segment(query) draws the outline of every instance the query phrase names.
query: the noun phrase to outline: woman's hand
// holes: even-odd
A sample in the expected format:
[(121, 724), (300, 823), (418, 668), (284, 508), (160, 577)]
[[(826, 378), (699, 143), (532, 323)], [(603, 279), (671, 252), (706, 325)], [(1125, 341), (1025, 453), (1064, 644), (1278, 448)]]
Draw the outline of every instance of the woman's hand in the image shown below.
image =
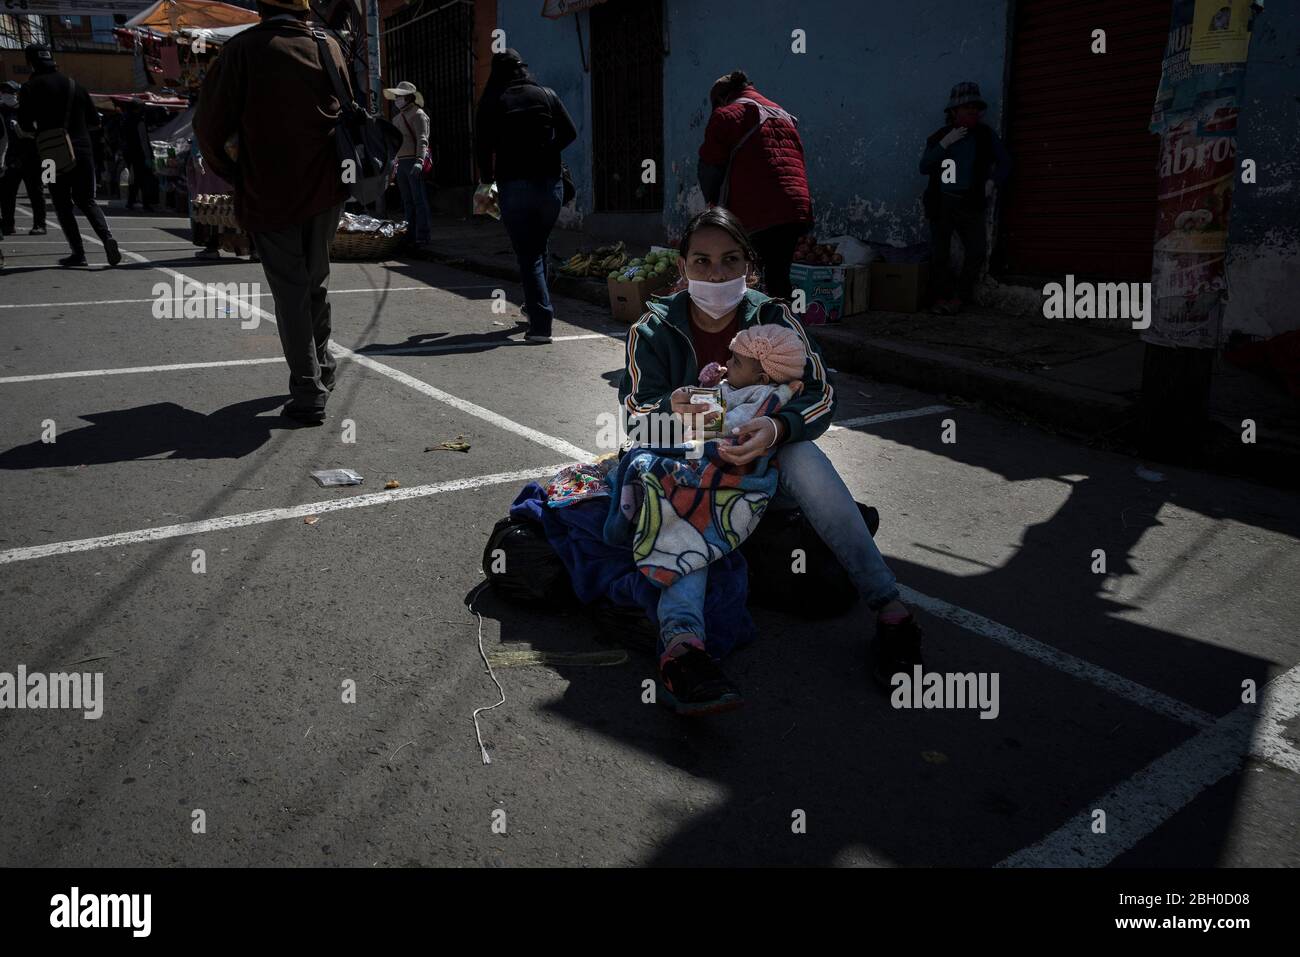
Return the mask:
[(766, 454), (779, 438), (779, 428), (774, 420), (766, 417), (759, 417), (741, 426), (733, 437), (735, 445), (719, 444), (717, 451), (720, 458), (732, 465), (743, 466)]
[(693, 403), (688, 387), (682, 387), (671, 393), (670, 398), (672, 412), (680, 415), (688, 419), (702, 413), (709, 403), (702, 397), (698, 397)]

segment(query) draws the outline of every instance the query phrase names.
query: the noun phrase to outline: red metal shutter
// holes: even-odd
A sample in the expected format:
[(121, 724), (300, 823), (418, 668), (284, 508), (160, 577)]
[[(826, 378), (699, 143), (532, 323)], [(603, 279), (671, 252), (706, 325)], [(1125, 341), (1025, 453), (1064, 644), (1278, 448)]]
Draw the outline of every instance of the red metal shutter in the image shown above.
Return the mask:
[[(1005, 275), (1040, 278), (1073, 275), (1139, 282), (1150, 278), (1157, 189), (1158, 137), (1147, 132), (1171, 17), (1171, 0), (1021, 0), (1016, 5), (1007, 104), (1006, 142), (1014, 163), (1001, 214), (997, 270)], [(1092, 31), (1106, 30), (1106, 54), (1092, 54)]]

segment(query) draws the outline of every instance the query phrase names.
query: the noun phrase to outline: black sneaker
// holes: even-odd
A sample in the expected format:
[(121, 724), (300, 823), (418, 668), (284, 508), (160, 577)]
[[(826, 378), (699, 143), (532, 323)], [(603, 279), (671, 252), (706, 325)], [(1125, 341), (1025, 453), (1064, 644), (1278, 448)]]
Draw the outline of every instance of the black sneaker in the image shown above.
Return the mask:
[(58, 264), (62, 267), (67, 268), (83, 266), (87, 266), (87, 261), (83, 253), (74, 253), (58, 260)]
[(122, 261), (122, 256), (116, 239), (109, 238), (104, 245), (109, 266), (116, 266)]
[(47, 234), (47, 230), (44, 224), (34, 226), (28, 231), (28, 235), (34, 236)]
[(733, 710), (743, 705), (744, 700), (739, 691), (726, 677), (707, 653), (695, 647), (670, 659), (660, 667), (661, 701), (680, 715), (691, 716), (719, 713)]
[(876, 632), (869, 646), (869, 661), (873, 677), (883, 690), (891, 690), (893, 676), (901, 671), (911, 676), (914, 666), (919, 665), (924, 669), (921, 648), (923, 630), (910, 613), (907, 618), (897, 623), (885, 623), (877, 620)]

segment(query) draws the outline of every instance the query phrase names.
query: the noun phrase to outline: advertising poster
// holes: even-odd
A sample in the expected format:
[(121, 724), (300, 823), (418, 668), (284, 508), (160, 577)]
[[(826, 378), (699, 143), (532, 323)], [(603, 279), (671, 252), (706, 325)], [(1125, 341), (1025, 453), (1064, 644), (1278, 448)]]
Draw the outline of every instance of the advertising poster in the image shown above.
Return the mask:
[(1152, 321), (1142, 340), (1158, 345), (1214, 348), (1219, 344), (1227, 291), (1225, 272), (1228, 226), (1236, 168), (1236, 134), (1237, 108), (1231, 97), (1205, 104), (1200, 111), (1173, 125), (1162, 134), (1156, 238), (1154, 243), (1152, 282)]
[(1196, 0), (1189, 60), (1192, 65), (1239, 63), (1247, 60), (1250, 37), (1251, 0)]

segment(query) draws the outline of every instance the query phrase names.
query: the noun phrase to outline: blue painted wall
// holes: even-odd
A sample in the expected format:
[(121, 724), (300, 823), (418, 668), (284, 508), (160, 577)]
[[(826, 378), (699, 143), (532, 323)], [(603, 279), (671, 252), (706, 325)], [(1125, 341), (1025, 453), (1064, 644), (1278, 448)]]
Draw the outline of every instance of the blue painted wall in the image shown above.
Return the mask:
[[(696, 160), (708, 114), (707, 92), (718, 76), (737, 68), (745, 69), (759, 90), (799, 117), (819, 234), (827, 235), (848, 230), (883, 241), (912, 242), (924, 237), (919, 198), (925, 181), (915, 170), (925, 136), (940, 124), (950, 87), (961, 79), (977, 80), (991, 108), (985, 120), (996, 128), (1000, 122), (1008, 8), (1007, 0), (917, 0), (913, 2), (806, 0), (799, 4), (770, 0), (666, 0), (669, 53), (664, 62), (664, 141), (665, 227), (676, 231), (703, 202), (697, 188)], [(578, 185), (580, 212), (591, 211), (590, 75), (584, 73), (572, 14), (554, 22), (541, 17), (537, 0), (498, 0), (498, 25), (506, 31), (506, 43), (520, 50), (539, 80), (559, 92), (579, 127), (579, 141), (565, 153)], [(792, 30), (806, 31), (807, 53), (792, 53)], [(586, 14), (581, 14), (584, 41), (591, 39)]]
[(1224, 324), (1228, 330), (1239, 329), (1252, 335), (1269, 337), (1300, 326), (1294, 304), (1300, 300), (1300, 27), (1300, 7), (1293, 3), (1269, 2), (1255, 23), (1239, 117), (1238, 160), (1253, 159), (1257, 165), (1257, 184), (1243, 184), (1239, 178), (1234, 190), (1227, 264), (1230, 298)]

